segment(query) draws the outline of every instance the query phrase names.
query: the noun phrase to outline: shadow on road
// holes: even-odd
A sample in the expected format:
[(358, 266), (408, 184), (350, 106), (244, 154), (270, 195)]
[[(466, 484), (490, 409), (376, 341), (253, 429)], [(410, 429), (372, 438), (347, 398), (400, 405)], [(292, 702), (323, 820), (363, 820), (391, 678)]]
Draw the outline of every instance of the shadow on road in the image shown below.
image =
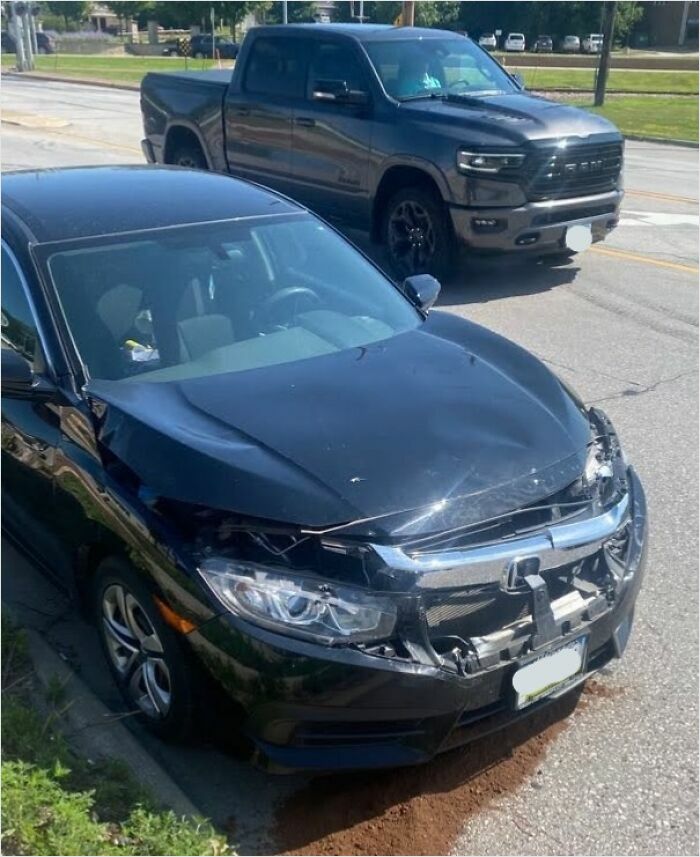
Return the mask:
[[(559, 260), (553, 257), (544, 260), (534, 255), (491, 256), (479, 256), (462, 253), (457, 263), (455, 275), (445, 281), (436, 306), (446, 308), (474, 303), (485, 303), (507, 297), (534, 294), (551, 290), (575, 281), (580, 269), (576, 260)], [(347, 237), (385, 271), (391, 270), (383, 247), (371, 242), (367, 233), (354, 230), (346, 230)]]

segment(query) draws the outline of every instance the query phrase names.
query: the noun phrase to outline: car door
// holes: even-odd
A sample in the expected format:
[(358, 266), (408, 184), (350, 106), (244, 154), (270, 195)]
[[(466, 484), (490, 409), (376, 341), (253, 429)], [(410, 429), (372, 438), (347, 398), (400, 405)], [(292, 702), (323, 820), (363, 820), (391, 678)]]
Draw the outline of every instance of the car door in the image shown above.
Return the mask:
[[(44, 396), (16, 397), (2, 393), (2, 490), (3, 528), (59, 575), (66, 575), (71, 560), (64, 548), (64, 537), (56, 520), (53, 478), (57, 449), (61, 441), (60, 404)], [(27, 281), (11, 248), (3, 240), (1, 276), (2, 296), (2, 311), (0, 322), (2, 348), (14, 351), (29, 362), (36, 376), (46, 378), (51, 376), (51, 360), (41, 339), (35, 309)]]
[(246, 57), (242, 82), (228, 89), (224, 104), (224, 115), (226, 138), (226, 152), (230, 172), (241, 177), (263, 183), (284, 193), (292, 192), (292, 121), (295, 108), (304, 100), (308, 53), (308, 40), (293, 36), (266, 36), (255, 39)]
[(304, 102), (295, 110), (293, 120), (292, 171), (295, 187), (292, 195), (322, 215), (349, 223), (366, 224), (370, 207), (368, 187), (368, 176), (373, 132), (372, 99), (365, 67), (355, 44), (348, 40), (327, 38), (314, 40)]

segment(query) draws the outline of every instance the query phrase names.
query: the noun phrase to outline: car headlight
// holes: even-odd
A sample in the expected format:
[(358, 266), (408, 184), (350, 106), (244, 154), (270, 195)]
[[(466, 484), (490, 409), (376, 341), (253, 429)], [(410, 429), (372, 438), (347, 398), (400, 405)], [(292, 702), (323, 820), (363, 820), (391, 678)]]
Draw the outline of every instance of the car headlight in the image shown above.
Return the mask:
[(396, 607), (390, 598), (350, 586), (338, 585), (334, 582), (302, 577), (279, 570), (273, 571), (257, 564), (222, 558), (211, 558), (200, 563), (199, 572), (221, 604), (233, 613), (254, 623), (284, 633), (327, 644), (372, 641), (387, 638), (392, 632), (396, 622)]
[(521, 166), (525, 158), (525, 154), (511, 153), (481, 153), (464, 150), (459, 150), (457, 154), (457, 168), (464, 172), (482, 174), (494, 174), (506, 168), (517, 168)]

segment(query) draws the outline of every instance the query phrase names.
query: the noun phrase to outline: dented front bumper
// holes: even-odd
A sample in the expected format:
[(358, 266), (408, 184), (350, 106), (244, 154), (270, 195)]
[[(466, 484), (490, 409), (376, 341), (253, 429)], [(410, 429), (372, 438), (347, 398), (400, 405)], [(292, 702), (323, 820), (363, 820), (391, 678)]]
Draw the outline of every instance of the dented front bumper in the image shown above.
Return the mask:
[(627, 469), (627, 538), (623, 567), (619, 568), (615, 583), (608, 588), (606, 598), (562, 596), (535, 607), (539, 597), (532, 589), (532, 611), (506, 628), (508, 640), (474, 638), (475, 657), (456, 663), (438, 654), (427, 633), (415, 645), (415, 658), (397, 657), (396, 652), (323, 646), (270, 632), (228, 614), (213, 619), (188, 638), (215, 680), (246, 712), (245, 730), (254, 743), (256, 762), (271, 771), (372, 768), (414, 764), (501, 727), (548, 703), (557, 693), (520, 711), (513, 706), (512, 678), (522, 661), (534, 652), (546, 652), (582, 635), (588, 636), (587, 652), (582, 674), (566, 685), (566, 692), (615, 657), (621, 656), (629, 636), (635, 603), (643, 575), (647, 536), (647, 511), (643, 488), (633, 469)]

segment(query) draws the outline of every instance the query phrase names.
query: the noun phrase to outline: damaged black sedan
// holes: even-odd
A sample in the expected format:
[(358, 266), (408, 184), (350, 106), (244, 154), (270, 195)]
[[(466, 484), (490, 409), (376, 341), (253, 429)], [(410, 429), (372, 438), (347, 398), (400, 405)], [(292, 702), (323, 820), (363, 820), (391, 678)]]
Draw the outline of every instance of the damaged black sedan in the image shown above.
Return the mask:
[(431, 309), (439, 288), (432, 278), (418, 275), (397, 286), (331, 227), (284, 197), (229, 177), (178, 169), (139, 167), (17, 173), (3, 177), (2, 271), (3, 523), (15, 539), (74, 590), (99, 627), (107, 659), (129, 705), (160, 735), (183, 738), (206, 708), (249, 737), (257, 762), (271, 770), (354, 768), (414, 764), (513, 720), (580, 684), (626, 648), (643, 571), (647, 524), (644, 491), (606, 414), (583, 404), (545, 365), (516, 345), (469, 321)]

